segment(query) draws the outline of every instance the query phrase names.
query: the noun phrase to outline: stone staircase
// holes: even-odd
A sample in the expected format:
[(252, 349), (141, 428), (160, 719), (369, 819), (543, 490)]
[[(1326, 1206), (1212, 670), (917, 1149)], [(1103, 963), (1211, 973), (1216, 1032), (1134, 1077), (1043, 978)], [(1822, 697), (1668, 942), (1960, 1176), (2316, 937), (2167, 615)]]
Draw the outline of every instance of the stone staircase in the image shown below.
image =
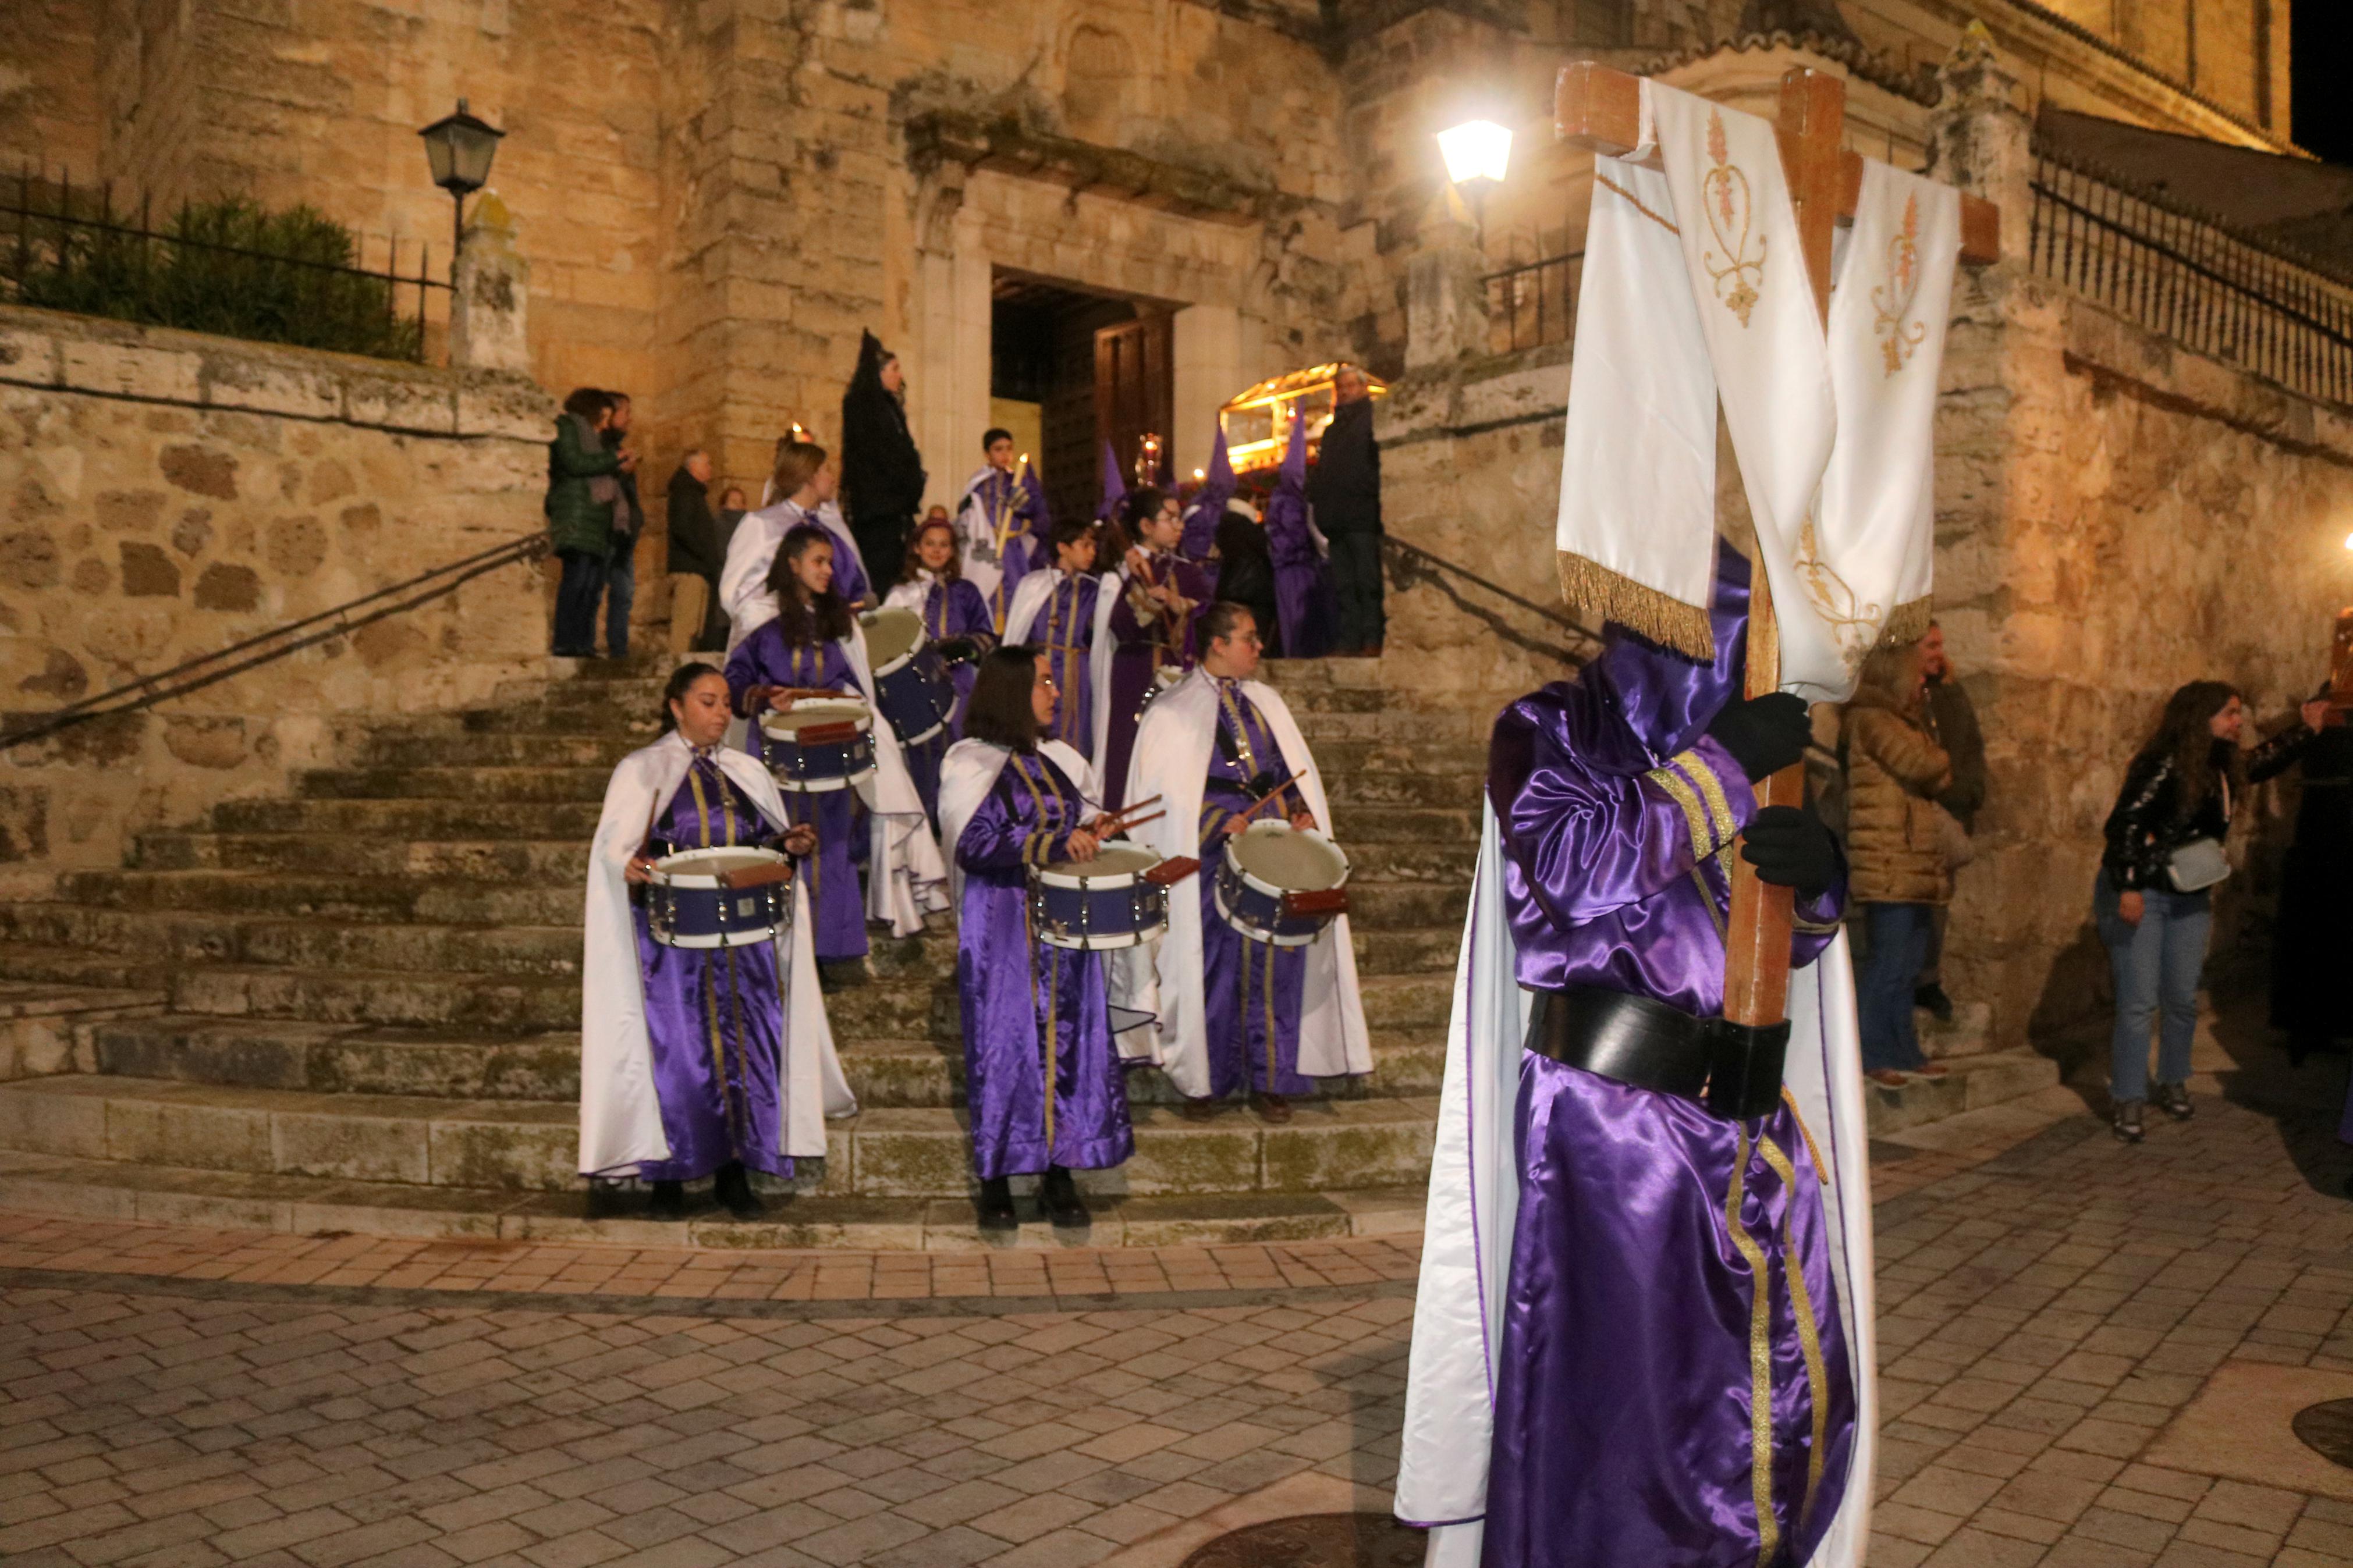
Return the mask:
[[(51, 1212), (289, 1230), (877, 1248), (977, 1245), (968, 1192), (951, 926), (902, 944), (878, 936), (868, 983), (831, 994), (827, 1004), (861, 1114), (833, 1124), (828, 1156), (757, 1224), (704, 1214), (685, 1226), (588, 1216), (574, 1164), (578, 1084), (579, 911), (587, 844), (611, 765), (651, 733), (659, 683), (649, 667), (594, 666), (504, 688), (485, 709), (418, 720), (352, 723), (340, 740), (348, 765), (303, 774), (292, 798), (225, 803), (199, 828), (142, 834), (132, 867), (66, 876), (54, 901), (0, 906), (0, 982), (138, 994), (151, 1005), (79, 1025), (80, 1071), (0, 1083), (0, 1203)], [(1099, 1198), (1094, 1246), (1330, 1237), (1419, 1226), (1456, 940), (1473, 854), (1482, 738), (1494, 704), (1423, 701), (1381, 688), (1377, 665), (1349, 661), (1274, 668), (1333, 786), (1337, 832), (1355, 863), (1351, 891), (1377, 1071), (1301, 1105), (1290, 1125), (1271, 1126), (1237, 1104), (1206, 1125), (1182, 1120), (1157, 1072), (1131, 1073), (1138, 1153), (1124, 1169), (1082, 1179)]]
[[(867, 983), (831, 994), (828, 1006), (861, 1114), (832, 1125), (828, 1151), (752, 1225), (703, 1212), (685, 1226), (589, 1215), (575, 1170), (581, 891), (586, 850), (611, 765), (652, 733), (659, 679), (649, 666), (589, 666), (511, 685), (482, 709), (421, 719), (352, 721), (339, 739), (347, 765), (305, 773), (291, 798), (227, 802), (202, 827), (143, 834), (128, 868), (67, 875), (52, 901), (0, 905), (0, 1002), (13, 990), (42, 1016), (37, 1041), (0, 1061), (1, 1205), (46, 1212), (274, 1230), (873, 1249), (980, 1246), (970, 1208), (951, 925), (902, 943), (878, 936)], [(1386, 688), (1380, 665), (1350, 660), (1269, 667), (1318, 752), (1354, 868), (1351, 901), (1377, 1070), (1308, 1101), (1282, 1127), (1234, 1105), (1204, 1125), (1175, 1115), (1173, 1090), (1155, 1071), (1131, 1073), (1138, 1152), (1122, 1170), (1081, 1176), (1098, 1202), (1092, 1245), (1155, 1245), (1331, 1237), (1419, 1227), (1455, 952), (1475, 844), (1483, 739), (1498, 702)], [(1871, 1091), (1873, 1131), (1891, 1131), (2045, 1087), (2056, 1069), (2031, 1053), (1987, 1051), (1983, 1008), (1926, 1037), (1952, 1076)], [(1053, 1245), (1048, 1227), (1029, 1224), (1020, 1244)]]

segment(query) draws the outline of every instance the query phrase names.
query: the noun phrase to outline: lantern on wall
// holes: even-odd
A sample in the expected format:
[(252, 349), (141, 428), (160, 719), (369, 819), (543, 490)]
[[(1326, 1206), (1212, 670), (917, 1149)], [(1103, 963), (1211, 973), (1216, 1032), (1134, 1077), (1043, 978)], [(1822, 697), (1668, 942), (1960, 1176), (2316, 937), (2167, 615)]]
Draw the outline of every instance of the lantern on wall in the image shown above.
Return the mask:
[(462, 242), (464, 198), (487, 184), (497, 145), (505, 133), (470, 113), (466, 99), (459, 98), (455, 111), (418, 132), (425, 143), (433, 182), (453, 197), (453, 256)]

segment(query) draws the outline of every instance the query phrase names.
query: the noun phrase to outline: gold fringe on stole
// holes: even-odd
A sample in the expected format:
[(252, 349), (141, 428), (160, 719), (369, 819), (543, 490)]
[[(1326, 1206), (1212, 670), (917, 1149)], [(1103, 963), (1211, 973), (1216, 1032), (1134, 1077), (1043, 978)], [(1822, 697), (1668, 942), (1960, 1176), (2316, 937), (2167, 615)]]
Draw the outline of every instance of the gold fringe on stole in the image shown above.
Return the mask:
[(1933, 596), (1924, 596), (1896, 607), (1890, 616), (1877, 646), (1883, 647), (1903, 647), (1915, 642), (1926, 634), (1934, 618)]
[(1656, 643), (1700, 660), (1712, 661), (1716, 652), (1708, 607), (1690, 605), (1571, 552), (1556, 552), (1565, 601), (1597, 622), (1615, 622)]

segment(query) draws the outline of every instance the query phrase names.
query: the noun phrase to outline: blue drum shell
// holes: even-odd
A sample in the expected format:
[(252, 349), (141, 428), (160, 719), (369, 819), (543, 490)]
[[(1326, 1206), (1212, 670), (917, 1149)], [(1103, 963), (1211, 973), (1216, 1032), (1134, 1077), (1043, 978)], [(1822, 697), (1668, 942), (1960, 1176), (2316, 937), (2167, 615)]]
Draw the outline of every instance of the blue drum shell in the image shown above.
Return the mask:
[(763, 759), (781, 790), (801, 793), (820, 793), (848, 788), (875, 770), (875, 754), (871, 731), (862, 731), (849, 741), (807, 745), (786, 743), (762, 731)]
[(1231, 858), (1219, 858), (1213, 885), (1218, 910), (1226, 922), (1250, 939), (1282, 946), (1303, 946), (1313, 942), (1334, 920), (1332, 914), (1286, 915), (1282, 898), (1250, 883)]
[(902, 745), (914, 745), (932, 739), (943, 730), (955, 707), (955, 690), (944, 661), (927, 647), (896, 668), (875, 678), (878, 706)]
[(682, 887), (651, 884), (646, 889), (649, 927), (657, 943), (678, 947), (710, 948), (753, 945), (770, 941), (791, 921), (791, 885), (780, 884), (741, 889)]
[(1033, 878), (1030, 884), (1030, 921), (1037, 940), (1050, 945), (1075, 950), (1102, 951), (1139, 945), (1163, 935), (1166, 926), (1166, 889), (1138, 875), (1116, 874), (1076, 887), (1056, 885)]

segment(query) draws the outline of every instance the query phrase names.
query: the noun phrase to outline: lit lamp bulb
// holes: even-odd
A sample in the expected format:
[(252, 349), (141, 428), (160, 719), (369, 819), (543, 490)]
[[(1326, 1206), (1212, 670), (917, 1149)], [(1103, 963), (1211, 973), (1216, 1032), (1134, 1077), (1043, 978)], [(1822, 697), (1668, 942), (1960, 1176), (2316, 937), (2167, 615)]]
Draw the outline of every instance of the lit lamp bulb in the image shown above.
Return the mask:
[(1465, 189), (1466, 195), (1482, 195), (1485, 190), (1500, 184), (1506, 176), (1513, 133), (1507, 127), (1480, 119), (1440, 132), (1437, 136), (1450, 181)]
[[(1194, 470), (1193, 477), (1194, 480), (1197, 484), (1204, 481), (1206, 477), (1205, 468), (1198, 468)], [(2353, 539), (2348, 539), (2348, 548), (2353, 548)]]
[(2349, 552), (2353, 552), (2353, 534), (2348, 534), (2345, 542), (2345, 548)]

